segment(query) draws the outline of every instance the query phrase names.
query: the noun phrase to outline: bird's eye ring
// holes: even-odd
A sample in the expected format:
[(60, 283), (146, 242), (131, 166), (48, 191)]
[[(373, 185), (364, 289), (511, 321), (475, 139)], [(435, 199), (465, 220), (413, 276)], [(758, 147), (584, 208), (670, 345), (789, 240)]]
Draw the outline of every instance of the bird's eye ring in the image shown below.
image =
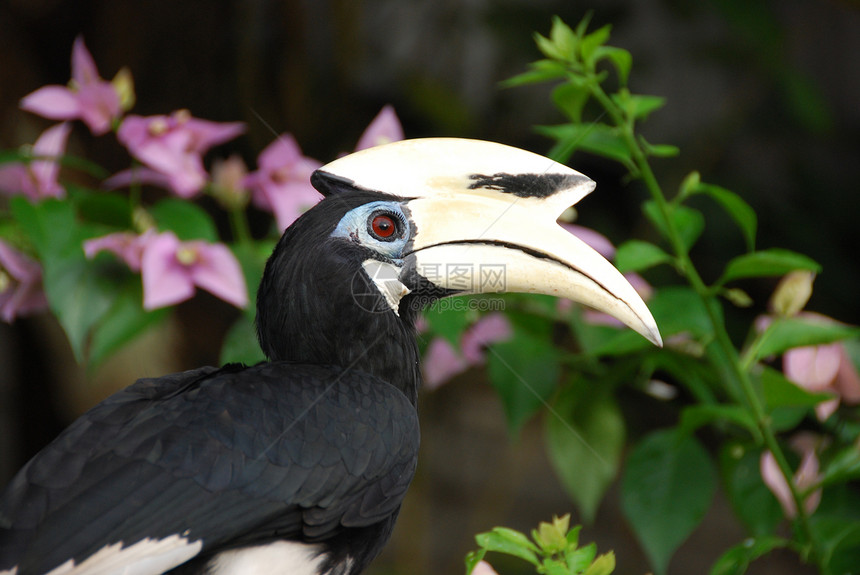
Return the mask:
[(398, 237), (398, 222), (396, 217), (388, 213), (380, 213), (378, 212), (371, 215), (368, 221), (368, 229), (372, 236), (381, 241), (392, 241)]

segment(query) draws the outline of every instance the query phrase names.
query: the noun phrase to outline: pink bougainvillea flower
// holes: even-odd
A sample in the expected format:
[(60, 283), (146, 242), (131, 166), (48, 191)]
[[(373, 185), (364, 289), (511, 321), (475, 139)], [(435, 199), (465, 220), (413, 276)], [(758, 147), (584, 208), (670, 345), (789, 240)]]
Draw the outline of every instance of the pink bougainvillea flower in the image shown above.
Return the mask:
[(614, 246), (608, 238), (593, 229), (571, 223), (560, 222), (561, 227), (576, 236), (605, 258), (611, 260), (615, 255), (616, 250)]
[(513, 329), (505, 315), (499, 313), (491, 313), (483, 317), (464, 333), (461, 339), (461, 349), (463, 356), (470, 365), (481, 365), (485, 360), (485, 350), (487, 346), (493, 343), (509, 340), (513, 335)]
[(125, 118), (116, 136), (132, 155), (151, 169), (167, 177), (170, 189), (180, 197), (189, 198), (198, 193), (207, 182), (207, 173), (203, 165), (202, 157), (211, 147), (233, 139), (244, 131), (244, 124), (240, 122), (222, 123), (195, 118), (186, 110), (179, 110), (168, 116), (162, 115), (145, 117), (130, 115)]
[(834, 398), (816, 405), (815, 410), (819, 420), (824, 421), (833, 414), (841, 403), (852, 404), (860, 404), (860, 376), (856, 367), (841, 343), (834, 343), (825, 345), (796, 348), (786, 351), (783, 357), (783, 370), (787, 378), (805, 389), (815, 392), (833, 392)]
[(147, 184), (166, 189), (172, 189), (172, 182), (169, 176), (144, 166), (139, 165), (128, 169), (120, 171), (105, 179), (102, 183), (103, 189), (112, 190), (128, 187), (132, 185), (140, 185)]
[(424, 385), (430, 389), (436, 389), (456, 375), (464, 371), (469, 367), (468, 363), (446, 339), (437, 336), (430, 343), (426, 351), (422, 366), (424, 374)]
[(143, 284), (144, 308), (150, 310), (176, 304), (191, 298), (199, 286), (217, 297), (240, 308), (246, 307), (248, 300), (246, 284), (238, 261), (226, 245), (194, 240), (182, 242), (171, 232), (164, 232), (150, 238), (145, 244), (141, 260), (141, 272)]
[(483, 364), (486, 357), (485, 350), (487, 346), (493, 343), (509, 340), (513, 335), (513, 330), (507, 318), (502, 313), (492, 313), (484, 316), (472, 325), (462, 336), (460, 340), (460, 353), (445, 339), (438, 337), (431, 341), (426, 352), (422, 366), (424, 370), (424, 384), (431, 389), (435, 389), (456, 375), (471, 367)]
[(280, 231), (284, 230), (304, 212), (322, 199), (321, 194), (314, 189), (310, 182), (310, 175), (323, 164), (314, 159), (304, 156), (296, 140), (289, 133), (279, 137), (261, 152), (258, 159), (258, 170), (247, 175), (243, 182), (244, 186), (252, 191), (252, 201), (257, 207), (273, 212)]
[[(614, 257), (617, 250), (608, 238), (592, 229), (574, 224), (560, 222), (561, 226), (587, 244), (605, 258), (611, 261)], [(590, 309), (586, 309), (583, 313), (584, 320), (593, 325), (603, 325), (621, 328), (625, 325), (619, 320), (607, 314)], [(627, 273), (623, 275), (645, 301), (651, 298), (653, 290), (649, 283), (637, 273)], [(573, 302), (566, 299), (559, 299), (557, 306), (558, 312), (567, 313), (573, 308)]]
[(86, 256), (91, 259), (98, 253), (102, 251), (108, 251), (114, 254), (126, 263), (133, 272), (140, 272), (143, 253), (145, 247), (156, 235), (155, 230), (149, 230), (141, 235), (130, 232), (118, 232), (84, 241), (83, 248)]
[(11, 324), (17, 317), (34, 313), (46, 309), (48, 305), (42, 286), (42, 275), (41, 268), (37, 262), (15, 250), (0, 239), (0, 319)]
[(50, 128), (41, 134), (32, 147), (31, 154), (34, 159), (27, 163), (13, 162), (0, 165), (0, 190), (10, 195), (21, 194), (35, 201), (48, 197), (61, 198), (65, 196), (65, 189), (58, 183), (59, 165), (57, 158), (63, 155), (70, 130), (70, 125), (66, 123), (61, 123)]
[(68, 87), (57, 85), (45, 86), (24, 97), (19, 104), (21, 108), (50, 119), (67, 120), (80, 119), (89, 127), (93, 134), (100, 135), (110, 130), (112, 122), (121, 116), (122, 112), (121, 96), (116, 86), (100, 77), (94, 61), (80, 36), (74, 42), (71, 62), (72, 78)]
[(248, 302), (247, 289), (240, 265), (228, 246), (197, 240), (181, 242), (173, 232), (158, 233), (151, 229), (141, 235), (128, 232), (115, 233), (85, 241), (84, 248), (87, 257), (91, 258), (101, 251), (108, 251), (115, 254), (127, 264), (132, 271), (141, 273), (143, 285), (144, 308), (150, 310), (176, 304), (191, 298), (199, 287), (240, 308), (244, 308)]
[(403, 128), (392, 106), (387, 104), (372, 121), (361, 136), (355, 149), (357, 151), (392, 142), (402, 140), (404, 136)]
[(472, 575), (499, 575), (488, 562), (481, 560), (475, 567), (472, 572)]
[[(860, 404), (860, 373), (842, 343), (837, 342), (830, 344), (793, 348), (786, 351), (783, 355), (783, 371), (787, 378), (799, 386), (812, 392), (829, 392), (834, 395), (833, 399), (818, 404), (815, 409), (818, 419), (824, 421), (833, 414), (841, 403), (853, 405)], [(837, 323), (832, 318), (811, 312), (800, 312), (795, 316), (812, 322)], [(774, 320), (773, 316), (762, 316), (756, 319), (755, 326), (758, 331), (764, 331)]]
[[(792, 446), (801, 454), (801, 462), (794, 474), (792, 482), (797, 490), (804, 492), (814, 485), (820, 480), (819, 463), (815, 450), (818, 442), (814, 436), (805, 433), (797, 435), (792, 441)], [(791, 494), (791, 490), (774, 457), (770, 451), (765, 451), (762, 455), (760, 461), (760, 470), (763, 481), (777, 499), (782, 507), (786, 517), (793, 518), (797, 516), (797, 507)], [(822, 493), (820, 488), (806, 495), (803, 501), (803, 506), (807, 513), (813, 513), (820, 503)]]

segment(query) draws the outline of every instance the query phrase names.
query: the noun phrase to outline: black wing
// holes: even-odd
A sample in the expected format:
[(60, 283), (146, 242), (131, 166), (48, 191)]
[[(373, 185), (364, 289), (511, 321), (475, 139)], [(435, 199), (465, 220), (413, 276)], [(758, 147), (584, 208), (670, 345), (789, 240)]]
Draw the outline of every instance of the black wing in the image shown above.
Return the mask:
[[(395, 517), (415, 469), (419, 439), (417, 412), (400, 390), (372, 376), (331, 367), (271, 362), (248, 368), (204, 368), (154, 379), (142, 379), (87, 412), (21, 470), (0, 500), (0, 570), (19, 566), (18, 573), (42, 573), (68, 561), (100, 561), (105, 547), (163, 553), (162, 563), (154, 562), (153, 573), (159, 573), (194, 556), (206, 556), (225, 546), (290, 538), (313, 542), (335, 537), (348, 527), (367, 527)], [(127, 561), (138, 560), (129, 550)]]

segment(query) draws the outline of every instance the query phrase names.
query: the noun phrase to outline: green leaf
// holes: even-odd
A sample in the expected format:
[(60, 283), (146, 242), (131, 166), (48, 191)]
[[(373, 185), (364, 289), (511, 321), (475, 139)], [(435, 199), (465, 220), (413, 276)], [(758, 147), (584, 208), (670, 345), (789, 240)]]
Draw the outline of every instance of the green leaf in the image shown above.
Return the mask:
[(581, 83), (569, 81), (558, 86), (552, 91), (552, 99), (557, 108), (570, 119), (576, 123), (580, 123), (582, 116), (582, 110), (590, 96), (587, 86)]
[(617, 72), (621, 86), (626, 86), (632, 64), (632, 55), (626, 50), (612, 46), (599, 46), (594, 50), (593, 57), (595, 64), (600, 61), (606, 59), (610, 60)]
[(580, 43), (580, 52), (582, 56), (582, 60), (588, 64), (592, 69), (596, 61), (596, 56), (595, 51), (607, 41), (610, 37), (611, 25), (608, 24), (584, 36)]
[[(667, 214), (675, 230), (679, 235), (682, 243), (688, 251), (699, 238), (705, 227), (704, 216), (697, 210), (684, 206), (667, 204)], [(652, 199), (643, 203), (643, 212), (667, 240), (671, 237), (665, 221), (657, 205)]]
[(613, 397), (608, 392), (581, 380), (569, 386), (548, 411), (545, 420), (546, 444), (551, 463), (567, 492), (576, 504), (585, 522), (592, 523), (604, 494), (616, 477), (624, 444), (625, 434), (624, 419)]
[(90, 366), (95, 366), (100, 364), (112, 354), (150, 328), (155, 326), (166, 318), (169, 313), (169, 308), (163, 308), (151, 311), (144, 310), (142, 306), (142, 288), (139, 275), (126, 274), (127, 278), (122, 284), (116, 286), (118, 290), (116, 299), (96, 326), (94, 330), (88, 352), (88, 362)]
[(776, 549), (787, 547), (790, 542), (785, 539), (774, 536), (763, 536), (758, 538), (750, 538), (731, 548), (721, 555), (710, 571), (710, 575), (743, 575), (752, 561)]
[(691, 434), (701, 427), (712, 424), (731, 423), (746, 429), (756, 440), (760, 440), (761, 434), (755, 421), (747, 409), (737, 405), (715, 404), (700, 404), (686, 407), (683, 411), (679, 428), (680, 433)]
[(596, 357), (603, 356), (626, 356), (644, 350), (651, 350), (654, 345), (637, 333), (629, 329), (622, 329), (614, 326), (594, 325), (580, 320), (575, 322), (574, 328), (581, 346), (585, 352)]
[(254, 365), (266, 359), (258, 343), (253, 314), (245, 312), (240, 316), (227, 332), (220, 353), (220, 364), (235, 363), (241, 363), (247, 365)]
[(576, 51), (580, 40), (576, 33), (560, 18), (556, 16), (553, 19), (550, 34), (550, 39), (554, 46), (560, 59), (570, 62), (576, 61)]
[[(837, 515), (819, 513), (811, 519), (811, 524), (817, 540), (821, 542), (822, 553), (829, 564), (836, 568), (837, 564), (842, 568), (837, 573), (849, 573), (856, 572), (857, 562), (860, 557), (860, 523), (856, 516), (847, 516), (843, 512)], [(853, 564), (849, 562), (853, 558)]]
[[(229, 246), (240, 264), (248, 291), (249, 302), (256, 302), (258, 290), (266, 263), (276, 245), (276, 241), (266, 239), (246, 244), (244, 243), (234, 244)], [(253, 304), (244, 312), (253, 316), (254, 312)]]
[(649, 301), (648, 306), (659, 327), (664, 339), (676, 334), (685, 332), (696, 338), (704, 340), (709, 339), (713, 336), (713, 326), (708, 312), (699, 296), (692, 288), (684, 286), (671, 286), (656, 289)]
[(823, 484), (827, 485), (852, 481), (860, 479), (860, 451), (854, 444), (840, 449), (832, 459), (828, 462), (824, 468), (821, 480)]
[(677, 146), (666, 144), (651, 144), (646, 142), (642, 139), (644, 145), (645, 153), (651, 156), (662, 158), (676, 157), (680, 154), (680, 150)]
[(779, 276), (784, 275), (795, 270), (807, 270), (819, 272), (822, 266), (806, 256), (784, 249), (773, 248), (754, 252), (736, 257), (729, 262), (722, 276), (717, 283), (721, 285), (730, 281), (745, 278)]
[(564, 77), (567, 73), (566, 67), (561, 63), (554, 60), (544, 59), (529, 64), (530, 70), (517, 75), (502, 82), (501, 86), (505, 88), (515, 87), (540, 83), (555, 80)]
[(465, 558), (466, 575), (471, 575), (476, 566), (481, 562), (486, 554), (486, 549), (480, 549), (480, 550), (468, 552)]
[(659, 247), (649, 242), (638, 240), (630, 240), (620, 245), (617, 249), (614, 261), (617, 269), (622, 273), (631, 272), (640, 272), (660, 264), (673, 262), (673, 258)]
[(760, 468), (761, 449), (735, 443), (725, 445), (719, 454), (720, 468), (724, 488), (735, 514), (754, 537), (771, 534), (783, 518), (783, 512), (777, 500), (762, 480)]
[(657, 573), (664, 575), (672, 554), (701, 521), (710, 505), (715, 489), (714, 470), (706, 450), (692, 437), (680, 434), (673, 430), (661, 430), (648, 435), (630, 453), (622, 479), (621, 498), (622, 508)]
[(175, 198), (167, 198), (158, 202), (148, 210), (156, 222), (159, 229), (163, 231), (172, 230), (180, 240), (204, 240), (210, 242), (218, 242), (218, 234), (212, 219), (207, 212), (195, 204), (188, 201)]
[(756, 360), (780, 354), (787, 350), (792, 348), (827, 344), (860, 336), (860, 328), (837, 323), (828, 323), (796, 317), (792, 318), (775, 318), (760, 337), (760, 342), (755, 351)]
[(636, 120), (645, 120), (653, 112), (663, 107), (666, 102), (665, 98), (656, 96), (631, 94), (626, 88), (623, 88), (611, 96), (612, 100), (621, 108), (623, 109), (627, 117)]
[(754, 250), (757, 230), (757, 216), (753, 208), (737, 194), (719, 186), (702, 183), (698, 183), (688, 189), (692, 193), (699, 193), (707, 195), (720, 204), (740, 228), (744, 237), (748, 250)]
[[(74, 250), (73, 242), (78, 231), (74, 210), (70, 203), (54, 199), (48, 199), (36, 204), (32, 203), (23, 196), (17, 196), (10, 199), (10, 206), (12, 215), (27, 235), (34, 248), (41, 258), (50, 257), (57, 257), (63, 254)], [(84, 255), (79, 245), (78, 250)]]
[(595, 543), (591, 543), (580, 548), (565, 553), (565, 561), (570, 571), (574, 573), (579, 573), (586, 569), (595, 559), (597, 552), (597, 547)]
[(769, 367), (764, 367), (761, 376), (762, 388), (766, 406), (770, 410), (785, 407), (812, 407), (835, 397), (832, 393), (816, 393), (810, 392), (786, 378), (783, 374)]
[(591, 124), (566, 124), (554, 126), (538, 126), (534, 129), (539, 133), (556, 140), (556, 144), (549, 154), (558, 161), (566, 161), (575, 150), (581, 150), (617, 161), (627, 166), (633, 166), (630, 152), (623, 138), (617, 129), (598, 123)]
[(115, 194), (107, 194), (102, 191), (95, 192), (67, 184), (66, 187), (72, 197), (80, 217), (88, 221), (112, 228), (127, 229), (131, 227), (132, 221), (131, 208), (127, 199)]
[(545, 558), (542, 563), (541, 568), (541, 573), (545, 573), (547, 575), (570, 575), (570, 572), (565, 564), (557, 560), (549, 558)]
[(583, 575), (609, 575), (615, 570), (616, 562), (614, 552), (610, 551), (609, 553), (603, 554), (596, 558), (592, 564), (585, 571)]
[(544, 329), (533, 331), (524, 328), (521, 323), (517, 325), (516, 317), (509, 314), (509, 318), (515, 322), (514, 336), (511, 340), (494, 344), (488, 350), (487, 361), (489, 380), (498, 393), (507, 419), (509, 430), (516, 434), (523, 424), (545, 403), (556, 387), (560, 373), (560, 368), (557, 349), (551, 343), (550, 325), (546, 324)]
[(533, 543), (532, 545), (524, 535), (525, 543), (521, 540), (510, 536), (511, 530), (503, 530), (503, 528), (495, 528), (492, 531), (476, 535), (476, 540), (479, 546), (489, 551), (499, 552), (517, 557), (525, 560), (535, 565), (539, 564)]
[(89, 236), (89, 229), (79, 226), (71, 203), (52, 199), (33, 204), (20, 196), (11, 200), (12, 213), (33, 244), (43, 267), (43, 282), (50, 307), (63, 327), (77, 361), (81, 363), (85, 362), (87, 341), (92, 328), (113, 305), (116, 295), (116, 286), (110, 276), (100, 272), (100, 263), (86, 259), (81, 244), (82, 240)]
[(472, 322), (474, 318), (468, 313), (460, 309), (445, 307), (435, 303), (424, 311), (424, 316), (429, 328), (433, 333), (442, 337), (446, 340), (453, 346), (458, 349), (460, 345), (460, 341), (463, 334)]
[(90, 331), (114, 305), (116, 296), (116, 287), (110, 279), (100, 274), (95, 262), (87, 260), (81, 250), (79, 255), (71, 254), (43, 259), (43, 279), (51, 310), (57, 317), (65, 331), (76, 359), (80, 364), (86, 361), (86, 348)]

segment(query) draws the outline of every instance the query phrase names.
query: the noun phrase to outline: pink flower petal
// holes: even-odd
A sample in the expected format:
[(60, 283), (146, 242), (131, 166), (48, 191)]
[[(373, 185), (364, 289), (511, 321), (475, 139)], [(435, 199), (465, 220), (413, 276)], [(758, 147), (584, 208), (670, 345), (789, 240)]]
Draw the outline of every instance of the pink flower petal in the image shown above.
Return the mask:
[(171, 185), (170, 179), (165, 175), (150, 168), (139, 166), (120, 171), (106, 179), (102, 183), (102, 188), (109, 190), (113, 190), (139, 184), (148, 184), (157, 186), (162, 188), (169, 189)]
[(0, 191), (10, 195), (15, 195), (22, 194), (32, 198), (35, 194), (35, 189), (32, 180), (29, 176), (29, 172), (23, 164), (15, 162), (0, 165)]
[(605, 258), (612, 259), (615, 254), (615, 248), (608, 238), (597, 232), (589, 228), (573, 224), (563, 223), (559, 223), (562, 227), (577, 237), (591, 247)]
[(472, 365), (478, 365), (483, 363), (485, 359), (484, 349), (492, 343), (509, 340), (513, 335), (513, 330), (507, 318), (502, 313), (493, 313), (484, 316), (479, 320), (464, 333), (461, 340), (461, 347), (463, 355), (467, 362)]
[(467, 363), (447, 340), (437, 337), (432, 340), (428, 347), (421, 365), (424, 372), (424, 385), (430, 389), (435, 389), (469, 367)]
[(820, 421), (825, 421), (837, 411), (841, 400), (837, 397), (836, 398), (818, 403), (815, 407), (816, 418)]
[[(792, 478), (792, 482), (799, 492), (805, 492), (820, 480), (819, 464), (816, 452), (819, 441), (813, 434), (802, 433), (795, 436), (792, 440), (792, 447), (801, 454), (801, 462)], [(780, 470), (773, 455), (770, 451), (765, 451), (760, 461), (760, 469), (763, 481), (776, 497), (782, 507), (786, 517), (791, 518), (797, 516), (797, 509), (788, 484)], [(813, 513), (820, 503), (822, 493), (820, 488), (811, 493), (807, 494), (803, 502), (804, 509), (809, 513)]]
[(141, 262), (141, 272), (143, 285), (144, 309), (151, 310), (179, 303), (192, 297), (196, 291), (188, 270), (177, 261), (176, 253), (180, 245), (178, 238), (171, 232), (165, 232), (154, 237), (145, 244)]
[(86, 86), (101, 81), (96, 65), (92, 56), (86, 47), (82, 36), (77, 36), (73, 44), (71, 65), (72, 77), (80, 86)]
[(203, 242), (188, 242), (188, 246), (196, 250), (200, 261), (191, 267), (191, 278), (196, 285), (208, 291), (217, 297), (240, 308), (245, 308), (248, 303), (247, 289), (241, 267), (237, 259), (227, 246), (222, 244), (207, 244)]
[(472, 575), (499, 575), (488, 562), (481, 560), (475, 567), (472, 572)]
[(70, 127), (67, 123), (61, 123), (46, 130), (35, 142), (31, 152), (34, 158), (28, 165), (16, 162), (0, 166), (0, 189), (8, 194), (22, 194), (35, 201), (48, 197), (61, 198), (65, 196), (65, 189), (58, 183), (59, 165), (56, 159), (64, 153)]
[(0, 294), (0, 319), (8, 323), (12, 322), (16, 317), (33, 313), (46, 309), (48, 304), (42, 285), (42, 274), (40, 264), (14, 249), (0, 239), (0, 272), (5, 272), (10, 283)]
[(208, 176), (203, 165), (202, 156), (210, 147), (233, 138), (244, 130), (244, 123), (218, 123), (191, 117), (187, 111), (181, 110), (167, 116), (162, 115), (146, 117), (131, 115), (125, 118), (117, 133), (118, 138), (131, 154), (152, 169), (167, 176), (170, 189), (182, 198), (190, 198), (199, 192), (206, 183)]
[(773, 455), (770, 451), (765, 451), (762, 455), (760, 461), (760, 473), (765, 484), (774, 495), (780, 504), (786, 517), (792, 518), (796, 516), (796, 507), (791, 492), (790, 488), (779, 468)]
[(290, 134), (283, 134), (279, 136), (260, 153), (258, 160), (258, 166), (262, 171), (269, 172), (293, 165), (302, 158), (301, 150), (295, 138)]
[(265, 196), (275, 216), (278, 227), (281, 232), (293, 223), (299, 216), (312, 207), (322, 199), (321, 194), (312, 187), (309, 182), (307, 184), (301, 183), (289, 183), (278, 186), (269, 186), (265, 188)]
[(827, 389), (836, 378), (841, 360), (841, 347), (838, 343), (819, 346), (814, 346), (790, 349), (783, 355), (783, 369), (786, 376), (793, 381), (806, 389), (814, 391), (821, 391)]
[(402, 126), (392, 106), (386, 104), (369, 125), (361, 136), (355, 149), (357, 151), (384, 144), (404, 139), (404, 135)]
[(23, 98), (20, 103), (20, 108), (46, 118), (58, 120), (67, 120), (76, 119), (80, 114), (80, 105), (75, 94), (66, 87), (57, 85), (49, 85), (38, 89)]
[(212, 147), (231, 140), (242, 134), (245, 130), (245, 125), (241, 122), (215, 122), (191, 117), (184, 123), (180, 123), (178, 128), (186, 131), (191, 134), (188, 151), (194, 152), (198, 154), (204, 154)]
[(838, 373), (834, 383), (834, 387), (843, 401), (849, 404), (855, 404), (860, 403), (860, 376), (856, 367), (844, 346), (840, 345), (841, 351), (841, 359)]
[(59, 157), (63, 155), (71, 128), (69, 124), (64, 122), (48, 129), (38, 138), (33, 147), (33, 155), (38, 158), (44, 158), (31, 161), (30, 169), (36, 181), (37, 187), (38, 198), (51, 197), (61, 198), (65, 196), (65, 190), (57, 181), (59, 173)]
[(112, 126), (112, 120), (119, 117), (122, 113), (120, 97), (112, 83), (101, 82), (97, 84), (82, 87), (77, 94), (80, 110), (79, 117), (90, 129), (94, 135), (102, 135), (108, 132)]
[(119, 232), (83, 241), (83, 247), (86, 257), (91, 259), (98, 253), (102, 251), (108, 251), (114, 254), (124, 261), (132, 271), (139, 272), (141, 268), (143, 251), (148, 242), (156, 236), (155, 231), (148, 231), (140, 236), (131, 232)]

